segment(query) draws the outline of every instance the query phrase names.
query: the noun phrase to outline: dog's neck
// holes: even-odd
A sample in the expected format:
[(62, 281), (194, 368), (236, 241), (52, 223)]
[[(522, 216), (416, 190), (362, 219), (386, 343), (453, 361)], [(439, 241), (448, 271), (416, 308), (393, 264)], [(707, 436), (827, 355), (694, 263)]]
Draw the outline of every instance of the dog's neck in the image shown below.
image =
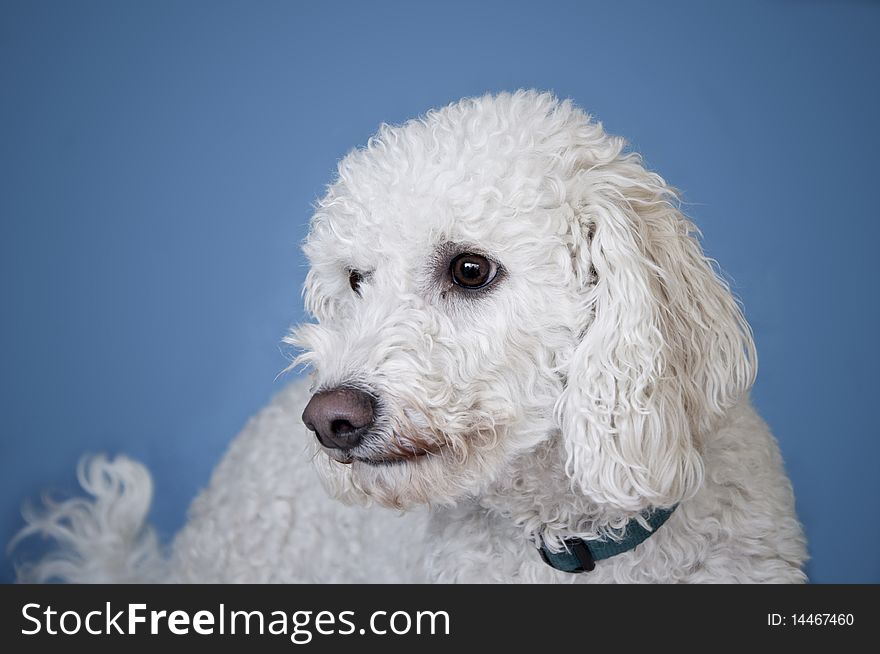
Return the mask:
[(622, 529), (639, 514), (596, 504), (581, 492), (574, 489), (565, 470), (565, 459), (559, 438), (551, 438), (546, 442), (516, 458), (508, 469), (493, 482), (478, 499), (479, 505), (509, 520), (518, 528), (523, 530), (526, 539), (538, 543), (539, 539), (549, 545), (561, 544), (563, 540), (574, 537), (592, 539), (606, 537)]

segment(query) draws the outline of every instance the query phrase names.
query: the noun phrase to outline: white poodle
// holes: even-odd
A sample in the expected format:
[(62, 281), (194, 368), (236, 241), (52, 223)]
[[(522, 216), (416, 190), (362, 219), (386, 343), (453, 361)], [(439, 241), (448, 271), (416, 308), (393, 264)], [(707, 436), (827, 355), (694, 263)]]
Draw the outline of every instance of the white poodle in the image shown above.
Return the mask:
[(304, 248), (312, 265), (305, 286), (306, 306), (318, 323), (300, 326), (287, 340), (303, 351), (295, 362), (312, 368), (311, 387), (295, 381), (246, 426), (191, 509), (190, 520), (165, 556), (145, 522), (152, 488), (148, 472), (127, 458), (84, 463), (79, 477), (93, 499), (68, 501), (28, 515), (21, 537), (41, 532), (56, 538), (62, 547), (20, 574), (29, 579), (292, 582), (299, 581), (578, 582), (803, 582), (806, 546), (776, 442), (746, 397), (755, 373), (755, 346), (739, 307), (694, 238), (695, 228), (678, 210), (674, 191), (580, 109), (547, 93), (523, 91), (463, 100), (398, 127), (384, 126), (368, 144), (340, 161), (337, 178), (317, 207)]

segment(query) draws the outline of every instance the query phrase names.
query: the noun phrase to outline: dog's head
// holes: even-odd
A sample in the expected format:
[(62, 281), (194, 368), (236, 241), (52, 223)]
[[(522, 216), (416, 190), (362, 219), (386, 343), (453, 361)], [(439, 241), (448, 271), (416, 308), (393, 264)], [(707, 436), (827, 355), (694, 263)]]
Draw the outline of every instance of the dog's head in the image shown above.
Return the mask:
[[(533, 91), (463, 100), (399, 127), (383, 126), (366, 148), (352, 152), (339, 165), (338, 177), (317, 207), (304, 249), (312, 265), (306, 281), (306, 306), (318, 323), (300, 326), (288, 340), (304, 351), (296, 361), (312, 366), (315, 394), (303, 418), (317, 435), (318, 463), (333, 490), (346, 497), (369, 496), (391, 506), (448, 502), (479, 491), (500, 477), (512, 460), (531, 450), (559, 458), (574, 487), (595, 503), (631, 511), (674, 504), (695, 490), (702, 476), (701, 437), (752, 383), (755, 357), (750, 332), (733, 297), (700, 250), (692, 225), (677, 211), (674, 193), (617, 139), (573, 105)], [(537, 448), (552, 439), (561, 447)]]

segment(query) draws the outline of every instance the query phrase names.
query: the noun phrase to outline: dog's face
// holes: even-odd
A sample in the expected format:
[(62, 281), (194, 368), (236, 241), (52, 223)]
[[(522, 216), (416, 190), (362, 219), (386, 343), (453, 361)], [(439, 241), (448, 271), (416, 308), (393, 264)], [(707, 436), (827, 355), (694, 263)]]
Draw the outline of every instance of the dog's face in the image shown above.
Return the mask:
[[(303, 418), (316, 435), (319, 467), (334, 491), (347, 497), (368, 496), (390, 506), (451, 502), (496, 480), (515, 457), (554, 437), (562, 440), (557, 451), (574, 483), (596, 500), (630, 508), (681, 496), (699, 476), (698, 433), (709, 415), (721, 412), (735, 389), (747, 383), (741, 316), (688, 236), (688, 224), (666, 202), (667, 189), (580, 111), (545, 94), (522, 93), (464, 101), (397, 128), (386, 127), (365, 147), (340, 162), (339, 177), (318, 206), (305, 247), (311, 266), (306, 285), (306, 304), (318, 323), (301, 326), (289, 340), (304, 350), (298, 361), (312, 366), (315, 395)], [(674, 352), (714, 338), (692, 338), (695, 326), (676, 336), (678, 310), (704, 326), (723, 323), (714, 337), (723, 359), (713, 372), (708, 353)], [(670, 240), (669, 252), (654, 252), (645, 239)], [(689, 377), (668, 387), (660, 379), (672, 373)], [(704, 378), (733, 378), (717, 391)], [(681, 296), (697, 287), (709, 300)], [(656, 459), (647, 475), (638, 476), (647, 459)], [(673, 431), (657, 441), (652, 429)], [(667, 260), (677, 254), (687, 259), (679, 264)]]

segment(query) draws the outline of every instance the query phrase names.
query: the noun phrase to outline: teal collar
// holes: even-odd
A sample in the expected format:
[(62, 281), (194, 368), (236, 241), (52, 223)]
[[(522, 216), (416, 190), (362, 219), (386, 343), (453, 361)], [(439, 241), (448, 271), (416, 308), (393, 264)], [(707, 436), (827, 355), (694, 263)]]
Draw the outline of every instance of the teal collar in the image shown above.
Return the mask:
[(609, 538), (589, 540), (578, 538), (571, 538), (564, 541), (565, 549), (559, 552), (551, 552), (542, 541), (538, 552), (545, 563), (558, 570), (571, 573), (587, 572), (593, 570), (596, 561), (609, 558), (633, 549), (652, 535), (672, 514), (676, 507), (668, 509), (658, 509), (642, 515), (651, 530), (646, 529), (637, 519), (629, 520), (620, 539)]

